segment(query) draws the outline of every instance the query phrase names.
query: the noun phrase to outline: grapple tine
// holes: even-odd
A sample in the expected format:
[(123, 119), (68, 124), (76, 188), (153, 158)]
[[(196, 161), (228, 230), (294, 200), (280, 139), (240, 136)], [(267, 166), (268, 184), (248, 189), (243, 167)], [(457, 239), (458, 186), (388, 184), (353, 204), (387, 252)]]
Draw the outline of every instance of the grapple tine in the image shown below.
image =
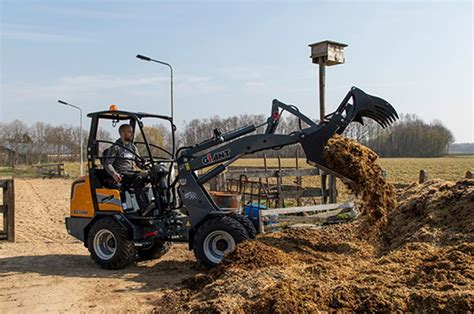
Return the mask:
[(371, 119), (375, 121), (380, 125), (384, 128), (387, 121), (386, 116), (375, 111), (364, 111), (362, 114), (366, 117)]
[(394, 115), (397, 119), (399, 118), (398, 115), (396, 111), (391, 104), (386, 101), (383, 99), (376, 96), (370, 96), (372, 95), (368, 96), (374, 100), (374, 102), (375, 106), (382, 109), (382, 110), (387, 111)]
[(392, 120), (392, 118), (390, 114), (384, 111), (376, 109), (375, 111), (377, 114), (381, 119), (389, 124), (390, 124), (396, 121), (394, 120)]
[(387, 116), (391, 116), (395, 114), (396, 116), (396, 112), (394, 113), (391, 111), (389, 107), (385, 106), (375, 105), (374, 107), (376, 111), (380, 112)]
[(386, 116), (377, 112), (378, 111), (374, 111), (370, 112), (367, 112), (366, 111), (365, 116), (370, 118), (374, 120), (381, 125), (384, 126), (383, 124), (385, 124), (386, 120)]

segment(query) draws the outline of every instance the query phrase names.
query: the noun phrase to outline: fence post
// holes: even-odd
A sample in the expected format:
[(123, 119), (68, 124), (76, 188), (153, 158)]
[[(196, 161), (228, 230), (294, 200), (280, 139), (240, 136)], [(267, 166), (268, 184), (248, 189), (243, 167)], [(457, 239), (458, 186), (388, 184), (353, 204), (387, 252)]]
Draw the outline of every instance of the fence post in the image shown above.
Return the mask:
[(329, 177), (329, 203), (336, 203), (337, 201), (337, 193), (336, 182), (336, 178), (335, 176), (331, 174)]
[(7, 237), (7, 241), (12, 242), (16, 241), (15, 240), (15, 218), (14, 211), (15, 213), (14, 191), (14, 181), (12, 180), (8, 180), (7, 183), (7, 193), (6, 191), (7, 197), (8, 211), (7, 215), (8, 219)]
[(284, 201), (282, 197), (283, 186), (282, 188), (282, 186), (283, 182), (281, 174), (282, 167), (281, 166), (281, 159), (279, 153), (277, 157), (278, 158), (278, 162), (277, 181), (277, 191), (278, 195), (277, 204), (278, 208), (280, 208), (284, 207)]
[(15, 213), (14, 192), (14, 187), (13, 178), (8, 180), (4, 180), (0, 181), (0, 186), (3, 190), (3, 203), (0, 211), (3, 215), (3, 226), (2, 239), (5, 239), (10, 242), (14, 242), (15, 238), (15, 222), (14, 217), (15, 219), (14, 211)]
[(326, 186), (327, 178), (327, 174), (323, 171), (325, 170), (321, 170), (321, 184), (322, 200), (322, 204), (326, 204), (327, 202), (328, 195)]
[[(298, 189), (301, 189), (302, 187), (302, 178), (303, 177), (300, 176), (296, 177), (296, 182)], [(299, 152), (297, 147), (296, 152), (295, 158), (296, 164), (296, 169), (299, 170)], [(299, 197), (297, 197), (297, 205), (300, 206), (302, 205), (301, 198)]]
[(422, 169), (421, 171), (420, 169), (419, 178), (419, 183), (421, 184), (426, 182), (427, 180), (428, 182), (428, 172)]
[[(263, 153), (264, 168), (265, 172), (268, 171), (267, 162), (267, 158), (265, 153)], [(266, 187), (267, 189), (269, 185), (269, 181), (267, 176), (266, 178)]]
[[(265, 232), (264, 223), (262, 215), (262, 209), (259, 208), (258, 211), (258, 225), (259, 229), (258, 232), (260, 234), (264, 234)], [(254, 208), (250, 209), (253, 210), (253, 209)]]
[(215, 177), (210, 180), (209, 181), (210, 191), (217, 191), (218, 189), (218, 177)]

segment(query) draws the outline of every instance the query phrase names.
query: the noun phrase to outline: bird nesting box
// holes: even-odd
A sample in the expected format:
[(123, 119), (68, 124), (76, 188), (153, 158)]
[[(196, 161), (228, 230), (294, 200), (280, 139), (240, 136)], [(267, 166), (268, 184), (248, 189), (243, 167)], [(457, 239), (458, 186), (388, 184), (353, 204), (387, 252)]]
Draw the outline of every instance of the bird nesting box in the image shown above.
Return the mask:
[(312, 62), (319, 65), (322, 59), (325, 65), (330, 66), (339, 64), (343, 64), (345, 60), (344, 57), (344, 49), (348, 45), (341, 43), (328, 40), (308, 45), (311, 47), (311, 54)]

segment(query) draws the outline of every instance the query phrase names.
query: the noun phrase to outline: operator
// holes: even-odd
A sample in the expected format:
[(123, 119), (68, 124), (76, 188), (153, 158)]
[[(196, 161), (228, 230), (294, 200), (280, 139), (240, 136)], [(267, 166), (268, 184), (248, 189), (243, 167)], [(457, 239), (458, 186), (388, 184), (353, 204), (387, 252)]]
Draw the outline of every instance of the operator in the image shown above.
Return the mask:
[(149, 173), (146, 171), (137, 171), (136, 168), (139, 167), (136, 162), (140, 157), (137, 147), (133, 143), (133, 128), (128, 124), (124, 124), (119, 127), (120, 138), (109, 148), (105, 159), (104, 166), (108, 174), (110, 174), (117, 183), (123, 183), (134, 188), (136, 199), (142, 213), (146, 212), (149, 204), (148, 199), (144, 191), (145, 184), (149, 179)]

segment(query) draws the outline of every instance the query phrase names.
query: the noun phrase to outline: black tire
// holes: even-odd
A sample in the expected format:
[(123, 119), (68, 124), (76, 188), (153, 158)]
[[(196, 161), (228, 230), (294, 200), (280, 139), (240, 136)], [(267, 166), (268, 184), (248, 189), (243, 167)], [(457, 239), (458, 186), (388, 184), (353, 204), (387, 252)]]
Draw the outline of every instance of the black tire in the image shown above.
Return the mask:
[[(88, 248), (92, 258), (100, 267), (107, 269), (121, 269), (133, 263), (136, 259), (137, 251), (132, 240), (128, 237), (126, 229), (113, 218), (109, 217), (105, 217), (100, 219), (94, 223), (89, 232), (88, 239)], [(109, 253), (106, 258), (105, 253)]]
[(245, 216), (234, 212), (229, 214), (230, 217), (236, 220), (243, 225), (246, 230), (248, 234), (250, 239), (255, 239), (257, 234), (257, 232), (253, 223)]
[[(193, 251), (198, 262), (201, 266), (208, 267), (213, 267), (220, 263), (224, 255), (228, 253), (235, 248), (235, 245), (249, 239), (249, 234), (241, 223), (231, 217), (224, 215), (220, 215), (209, 219), (202, 223), (195, 232), (193, 242)], [(212, 249), (214, 242), (216, 250)]]
[(138, 249), (138, 254), (139, 258), (141, 261), (157, 259), (161, 258), (164, 255), (171, 249), (172, 244), (173, 243), (160, 240), (159, 241), (155, 241), (151, 246), (147, 248), (143, 248), (143, 247)]

